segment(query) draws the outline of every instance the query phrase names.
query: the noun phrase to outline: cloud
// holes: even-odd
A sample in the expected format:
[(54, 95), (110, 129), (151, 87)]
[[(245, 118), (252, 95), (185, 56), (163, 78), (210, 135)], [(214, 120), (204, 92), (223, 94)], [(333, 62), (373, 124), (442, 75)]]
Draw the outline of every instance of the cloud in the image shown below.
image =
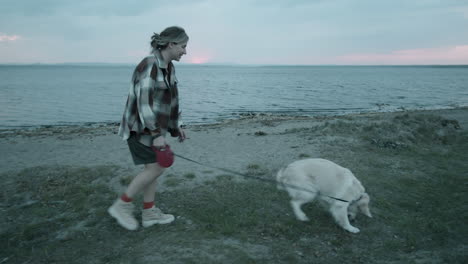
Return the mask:
[(170, 1), (160, 0), (140, 0), (136, 1), (130, 0), (101, 0), (97, 1), (93, 0), (82, 0), (78, 1), (74, 0), (43, 0), (39, 1), (31, 0), (2, 0), (2, 7), (0, 10), (0, 14), (5, 15), (18, 15), (33, 16), (56, 15), (63, 15), (61, 14), (84, 16), (137, 16), (155, 8), (159, 8), (169, 6), (176, 6), (192, 2), (188, 0), (174, 0)]
[(8, 35), (1, 33), (0, 34), (0, 42), (9, 42), (16, 41), (21, 38), (19, 35)]
[[(228, 62), (244, 64), (315, 64), (344, 63), (337, 61), (340, 55), (345, 64), (375, 61), (393, 63), (392, 58), (403, 60), (404, 51), (426, 50), (434, 47), (453, 47), (468, 44), (468, 34), (463, 33), (468, 27), (468, 3), (456, 0), (385, 1), (365, 0), (185, 0), (79, 0), (0, 0), (0, 31), (7, 33), (2, 35), (0, 50), (0, 62), (8, 60), (15, 61), (15, 57), (45, 62), (58, 61), (96, 60), (108, 62), (135, 62), (150, 52), (149, 40), (152, 32), (159, 32), (168, 26), (177, 25), (185, 28), (190, 37), (188, 53), (184, 60), (190, 62)], [(13, 34), (22, 37), (13, 45), (8, 45)], [(448, 48), (442, 50), (432, 49), (430, 54), (448, 52)], [(25, 50), (32, 52), (29, 56), (23, 56)], [(35, 54), (42, 54), (40, 58), (31, 56)]]
[(468, 64), (468, 45), (460, 45), (456, 46), (435, 48), (407, 49), (409, 50), (398, 50), (388, 53), (367, 53), (353, 54), (337, 57), (337, 61), (347, 64), (381, 64), (385, 65), (400, 64), (404, 65), (413, 64)]

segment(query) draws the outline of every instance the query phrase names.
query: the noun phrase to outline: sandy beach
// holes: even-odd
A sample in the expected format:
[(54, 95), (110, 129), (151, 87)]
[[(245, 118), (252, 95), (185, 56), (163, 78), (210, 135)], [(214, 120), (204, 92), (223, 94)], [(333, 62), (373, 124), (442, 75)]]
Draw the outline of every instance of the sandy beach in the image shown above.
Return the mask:
[[(188, 138), (184, 143), (180, 143), (174, 138), (168, 138), (174, 152), (203, 163), (235, 170), (243, 170), (248, 164), (255, 163), (275, 170), (298, 158), (298, 155), (303, 154), (313, 157), (322, 157), (325, 148), (330, 144), (352, 142), (358, 140), (362, 133), (352, 133), (340, 135), (327, 126), (341, 122), (352, 128), (352, 124), (359, 126), (390, 121), (393, 117), (406, 114), (411, 115), (434, 115), (449, 120), (456, 120), (461, 128), (468, 129), (468, 108), (462, 109), (422, 111), (387, 113), (360, 114), (341, 116), (309, 117), (298, 117), (267, 115), (247, 115), (243, 118), (212, 125), (187, 126), (186, 131)], [(95, 124), (77, 127), (73, 126), (57, 127), (50, 126), (44, 128), (0, 131), (1, 157), (0, 172), (16, 171), (37, 166), (83, 166), (116, 165), (128, 170), (140, 171), (142, 167), (134, 166), (126, 143), (117, 135), (118, 123), (113, 124)], [(204, 170), (189, 162), (177, 160), (174, 166), (167, 173), (181, 174)]]
[[(287, 195), (276, 190), (274, 185), (254, 188), (266, 188), (264, 198), (279, 199), (257, 209), (249, 196), (252, 192), (249, 186), (267, 185), (177, 158), (174, 165), (161, 176), (157, 197), (165, 209), (177, 215), (176, 225), (166, 227), (157, 227), (149, 231), (141, 230), (129, 235), (108, 217), (105, 211), (132, 177), (140, 171), (142, 167), (133, 165), (126, 143), (117, 134), (118, 124), (94, 124), (86, 126), (50, 127), (0, 131), (0, 173), (4, 188), (1, 199), (1, 244), (0, 263), (61, 263), (66, 260), (70, 263), (150, 263), (163, 260), (167, 263), (308, 263), (315, 261), (326, 263), (349, 259), (361, 263), (393, 263), (402, 261), (406, 263), (460, 263), (467, 258), (467, 226), (463, 221), (434, 215), (435, 230), (417, 228), (408, 223), (413, 221), (428, 222), (424, 219), (414, 220), (432, 211), (439, 213), (447, 211), (448, 216), (462, 213), (466, 218), (468, 198), (466, 194), (468, 108), (457, 109), (358, 114), (342, 116), (300, 117), (261, 115), (247, 115), (240, 119), (227, 121), (219, 124), (191, 126), (186, 127), (188, 139), (182, 143), (170, 138), (171, 147), (176, 153), (205, 164), (271, 179), (278, 169), (297, 159), (312, 157), (326, 158), (352, 170), (368, 189), (372, 197), (371, 206), (375, 219), (359, 218), (357, 224), (363, 231), (357, 235), (351, 235), (337, 228), (327, 214), (314, 205), (305, 210), (315, 218), (311, 223), (305, 224), (295, 220), (288, 205)], [(251, 224), (237, 225), (242, 222), (241, 212), (233, 213), (236, 226), (232, 232), (203, 231), (204, 227), (213, 229), (223, 217), (216, 218), (211, 227), (191, 213), (180, 199), (189, 193), (201, 202), (213, 204), (202, 197), (216, 194), (217, 188), (202, 189), (211, 184), (223, 191), (223, 186), (233, 184), (243, 198), (241, 206), (263, 211), (272, 217), (256, 217)], [(59, 198), (46, 196), (61, 189), (49, 186), (71, 185), (82, 182), (86, 199), (94, 199), (78, 207), (70, 200), (76, 193), (65, 193)], [(434, 185), (443, 189), (434, 197), (421, 187), (420, 181), (440, 176), (440, 172), (448, 172), (450, 185), (441, 185), (439, 180)], [(458, 198), (459, 209), (441, 209), (450, 198), (440, 198), (448, 195)], [(262, 226), (275, 225), (278, 229), (273, 233), (251, 231), (259, 229), (259, 222)], [(76, 212), (76, 216), (60, 219), (55, 211)], [(440, 205), (414, 206), (413, 200), (424, 203), (438, 200)], [(110, 250), (99, 255), (94, 248), (100, 245)], [(409, 221), (405, 224), (393, 216), (398, 214)], [(278, 210), (286, 217), (284, 221), (276, 217)], [(114, 239), (122, 239), (118, 247), (112, 246)], [(60, 223), (46, 226), (52, 218)], [(78, 255), (71, 249), (77, 247), (82, 253)], [(92, 186), (98, 186), (100, 191), (95, 193)], [(77, 170), (88, 175), (81, 178)], [(380, 248), (390, 247), (393, 253)], [(222, 250), (214, 250), (221, 243)], [(219, 214), (227, 211), (223, 206)], [(415, 188), (409, 195), (407, 189)], [(163, 240), (165, 245), (156, 246)]]

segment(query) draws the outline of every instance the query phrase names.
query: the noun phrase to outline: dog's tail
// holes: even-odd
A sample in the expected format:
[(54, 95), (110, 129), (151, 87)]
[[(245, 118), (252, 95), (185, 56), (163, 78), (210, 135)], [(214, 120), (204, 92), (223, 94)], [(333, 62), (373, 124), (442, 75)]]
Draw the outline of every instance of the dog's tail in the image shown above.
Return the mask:
[(277, 189), (280, 190), (285, 190), (285, 188), (283, 184), (283, 180), (284, 176), (283, 173), (285, 169), (286, 168), (281, 168), (277, 173), (276, 177), (277, 185)]

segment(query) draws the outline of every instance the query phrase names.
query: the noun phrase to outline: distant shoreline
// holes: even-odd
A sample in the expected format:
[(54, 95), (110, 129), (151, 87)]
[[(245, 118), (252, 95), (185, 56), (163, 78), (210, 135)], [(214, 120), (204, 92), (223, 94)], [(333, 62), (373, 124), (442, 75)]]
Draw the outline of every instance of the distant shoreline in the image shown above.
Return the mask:
[[(406, 65), (398, 64), (365, 64), (361, 65), (357, 64), (247, 64), (225, 63), (177, 63), (177, 66), (204, 67), (212, 66), (221, 67), (418, 67), (422, 68), (426, 67), (431, 68), (436, 67), (459, 68), (464, 68), (468, 67), (468, 64), (410, 64)], [(136, 63), (103, 63), (99, 62), (93, 63), (75, 63), (71, 62), (69, 63), (0, 63), (0, 67), (32, 66), (66, 66), (89, 67), (132, 67), (136, 66)]]

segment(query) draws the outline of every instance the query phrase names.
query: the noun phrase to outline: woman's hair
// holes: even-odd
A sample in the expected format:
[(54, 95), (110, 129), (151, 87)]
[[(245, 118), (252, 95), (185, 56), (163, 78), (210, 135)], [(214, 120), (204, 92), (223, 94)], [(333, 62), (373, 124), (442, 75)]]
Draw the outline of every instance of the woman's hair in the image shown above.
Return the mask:
[(159, 49), (160, 50), (165, 49), (169, 44), (170, 43), (176, 43), (176, 44), (180, 43), (187, 42), (189, 38), (184, 29), (180, 27), (174, 26), (164, 29), (160, 34), (154, 33), (151, 39), (151, 45), (153, 50)]

